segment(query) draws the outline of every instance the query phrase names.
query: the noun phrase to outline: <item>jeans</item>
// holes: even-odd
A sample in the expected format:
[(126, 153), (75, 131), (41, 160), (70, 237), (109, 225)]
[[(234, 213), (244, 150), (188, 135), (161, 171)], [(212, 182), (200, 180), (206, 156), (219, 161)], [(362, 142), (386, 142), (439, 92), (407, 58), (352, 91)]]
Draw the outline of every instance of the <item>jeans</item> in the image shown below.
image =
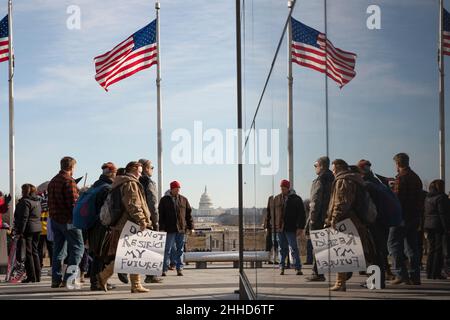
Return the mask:
[[(388, 244), (390, 253), (393, 259), (393, 266), (397, 277), (404, 280), (409, 279), (416, 281), (420, 281), (420, 268), (419, 261), (418, 238), (419, 234), (415, 226), (399, 226), (397, 227), (391, 227), (389, 233)], [(410, 262), (411, 270), (409, 277), (408, 276), (408, 272), (405, 261), (405, 252)]]
[(296, 232), (276, 232), (276, 238), (279, 245), (280, 250), (280, 268), (285, 270), (285, 262), (289, 252), (289, 248), (290, 248), (294, 261), (296, 270), (301, 270), (302, 266), (300, 259), (300, 255), (299, 250), (297, 244), (297, 239)]
[(184, 248), (185, 238), (185, 234), (183, 233), (173, 232), (175, 233), (167, 233), (166, 243), (165, 248), (164, 259), (163, 272), (167, 272), (170, 262), (171, 255), (173, 250), (175, 252), (174, 257), (175, 262), (177, 270), (182, 270), (184, 266), (182, 259), (183, 252)]
[[(54, 236), (54, 246), (52, 266), (52, 282), (57, 283), (62, 281), (62, 264), (66, 255), (67, 255), (67, 260), (68, 266), (74, 265), (78, 266), (80, 264), (84, 251), (84, 245), (82, 231), (76, 228), (71, 224), (62, 224), (52, 221), (51, 225)], [(70, 275), (65, 273), (64, 278), (65, 282)]]
[(174, 240), (173, 245), (171, 249), (170, 258), (170, 265), (176, 265), (176, 251), (177, 253), (176, 244)]

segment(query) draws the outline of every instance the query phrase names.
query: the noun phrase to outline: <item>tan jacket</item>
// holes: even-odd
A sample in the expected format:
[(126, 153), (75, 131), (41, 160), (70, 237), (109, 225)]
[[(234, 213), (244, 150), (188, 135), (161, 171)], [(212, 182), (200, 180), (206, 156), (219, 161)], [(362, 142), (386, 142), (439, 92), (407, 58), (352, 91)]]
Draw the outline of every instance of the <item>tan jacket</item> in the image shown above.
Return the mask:
[(360, 176), (347, 171), (348, 172), (341, 172), (336, 176), (332, 186), (330, 201), (328, 208), (326, 223), (328, 225), (342, 221), (348, 218), (352, 219), (356, 217), (355, 204), (356, 206), (356, 193), (358, 187), (363, 187), (363, 181)]
[(139, 225), (146, 223), (148, 228), (151, 228), (150, 212), (148, 208), (143, 188), (138, 179), (130, 175), (125, 175), (116, 177), (111, 188), (121, 188), (122, 204), (122, 214), (117, 224), (112, 227), (111, 241), (109, 247), (109, 255), (115, 255), (121, 232), (127, 221), (133, 222)]
[(282, 232), (284, 224), (283, 199), (281, 194), (274, 196), (270, 196), (268, 200), (267, 210), (267, 214), (265, 220), (264, 227), (274, 232)]
[(348, 218), (353, 222), (357, 230), (361, 240), (366, 260), (369, 264), (374, 262), (375, 253), (373, 241), (368, 232), (367, 227), (363, 225), (358, 217), (355, 209), (356, 205), (357, 190), (364, 187), (362, 178), (358, 175), (348, 171), (337, 174), (333, 183), (331, 195), (326, 222), (325, 222), (327, 226), (331, 226), (333, 223), (337, 223)]

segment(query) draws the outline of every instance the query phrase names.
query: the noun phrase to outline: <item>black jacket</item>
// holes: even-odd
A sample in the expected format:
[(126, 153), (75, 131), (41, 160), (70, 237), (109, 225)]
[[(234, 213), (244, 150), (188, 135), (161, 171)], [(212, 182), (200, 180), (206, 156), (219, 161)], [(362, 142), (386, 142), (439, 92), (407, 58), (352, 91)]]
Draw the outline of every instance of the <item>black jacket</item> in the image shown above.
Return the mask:
[(447, 232), (449, 229), (449, 214), (450, 216), (449, 207), (449, 200), (445, 193), (429, 193), (425, 200), (425, 207), (424, 230), (432, 230), (436, 232)]
[(23, 197), (18, 201), (14, 215), (14, 227), (15, 231), (19, 234), (27, 234), (32, 233), (41, 232), (42, 228), (41, 221), (41, 206), (38, 197), (34, 196), (29, 196), (27, 197)]
[(295, 191), (291, 190), (286, 201), (284, 208), (284, 226), (283, 231), (290, 232), (295, 232), (299, 229), (304, 229), (306, 221), (306, 215), (304, 206), (302, 198), (295, 193)]
[(178, 196), (177, 200), (177, 209), (175, 208), (175, 204), (172, 196), (167, 192), (166, 195), (160, 200), (158, 209), (159, 213), (159, 225), (160, 231), (164, 231), (168, 233), (172, 233), (176, 232), (183, 233), (187, 230), (193, 230), (194, 226), (193, 219), (191, 214), (192, 210), (187, 198), (181, 195)]

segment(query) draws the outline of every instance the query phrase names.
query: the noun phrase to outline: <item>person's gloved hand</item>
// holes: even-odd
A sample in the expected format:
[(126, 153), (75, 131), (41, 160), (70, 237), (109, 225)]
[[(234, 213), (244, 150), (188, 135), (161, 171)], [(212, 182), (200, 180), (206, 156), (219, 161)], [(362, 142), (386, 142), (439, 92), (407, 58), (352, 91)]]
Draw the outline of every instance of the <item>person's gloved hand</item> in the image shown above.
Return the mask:
[(140, 231), (144, 231), (147, 227), (147, 223), (145, 222), (141, 222), (140, 226), (139, 224), (140, 228)]
[(5, 203), (8, 204), (10, 203), (8, 202), (10, 202), (12, 198), (10, 194), (4, 196), (5, 200)]

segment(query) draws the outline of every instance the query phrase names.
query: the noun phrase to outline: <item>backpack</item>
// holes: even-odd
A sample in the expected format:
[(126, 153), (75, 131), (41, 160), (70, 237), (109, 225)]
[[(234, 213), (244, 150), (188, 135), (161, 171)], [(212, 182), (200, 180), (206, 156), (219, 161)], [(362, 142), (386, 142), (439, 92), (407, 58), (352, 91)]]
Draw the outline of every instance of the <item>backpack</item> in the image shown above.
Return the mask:
[(106, 183), (94, 188), (91, 187), (81, 195), (77, 201), (75, 206), (73, 210), (73, 225), (77, 228), (85, 230), (90, 229), (94, 225), (98, 218), (98, 214), (96, 204), (97, 194), (107, 185)]
[(356, 206), (356, 212), (358, 217), (364, 225), (369, 225), (375, 223), (378, 214), (376, 206), (371, 198), (369, 193), (364, 186), (357, 185)]
[(117, 223), (120, 218), (122, 214), (122, 203), (120, 187), (118, 187), (111, 190), (108, 195), (104, 203), (101, 208), (100, 213), (100, 222), (105, 226), (113, 226)]
[(390, 227), (399, 226), (402, 221), (402, 208), (400, 202), (394, 192), (389, 188), (383, 184), (378, 184), (372, 183), (371, 186), (372, 191), (375, 193), (376, 199), (375, 203), (378, 211), (380, 221), (386, 226)]

